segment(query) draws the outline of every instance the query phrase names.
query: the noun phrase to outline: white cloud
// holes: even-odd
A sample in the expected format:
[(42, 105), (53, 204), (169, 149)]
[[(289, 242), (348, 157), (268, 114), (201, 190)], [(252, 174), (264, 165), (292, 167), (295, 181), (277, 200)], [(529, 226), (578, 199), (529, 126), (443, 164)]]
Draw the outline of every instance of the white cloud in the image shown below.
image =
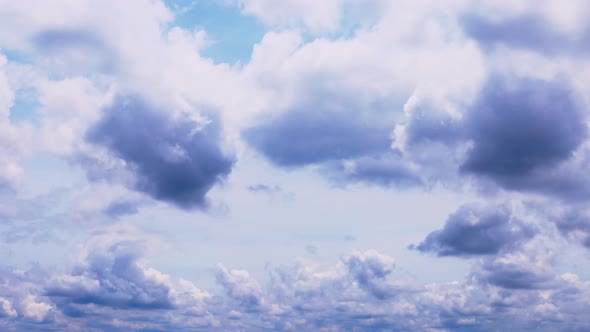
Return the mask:
[(12, 303), (8, 300), (4, 298), (0, 297), (0, 316), (5, 317), (14, 318), (18, 315), (17, 314), (16, 310), (13, 308)]
[(292, 27), (297, 27), (300, 23), (311, 31), (316, 33), (320, 32), (333, 31), (339, 26), (341, 15), (342, 0), (326, 0), (322, 1), (306, 0), (290, 0), (277, 2), (272, 0), (236, 0), (243, 13), (256, 16), (263, 22), (271, 26)]

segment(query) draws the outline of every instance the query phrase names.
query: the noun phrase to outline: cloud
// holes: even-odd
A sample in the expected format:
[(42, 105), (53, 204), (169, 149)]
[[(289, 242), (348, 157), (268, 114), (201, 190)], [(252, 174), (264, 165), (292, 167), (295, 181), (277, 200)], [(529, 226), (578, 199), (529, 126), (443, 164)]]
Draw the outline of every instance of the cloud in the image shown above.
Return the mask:
[(555, 219), (556, 225), (561, 234), (576, 241), (590, 250), (590, 217), (587, 210), (583, 207), (579, 206), (574, 206), (561, 213), (554, 213), (553, 219)]
[(248, 271), (242, 270), (229, 270), (219, 263), (216, 268), (216, 280), (224, 289), (228, 297), (235, 300), (248, 311), (256, 311), (263, 304), (262, 291), (260, 286), (256, 280), (250, 277)]
[(582, 143), (587, 133), (587, 128), (584, 123), (583, 109), (575, 98), (573, 91), (564, 83), (556, 81), (544, 81), (529, 79), (506, 80), (491, 78), (468, 113), (465, 122), (466, 130), (474, 145), (461, 168), (464, 171), (494, 178), (508, 187), (511, 179), (529, 174), (535, 169), (541, 167), (550, 167), (571, 157), (574, 150)]
[(588, 180), (583, 171), (589, 163), (587, 141), (586, 108), (578, 90), (563, 78), (545, 79), (528, 78), (507, 74), (491, 73), (473, 101), (450, 111), (430, 99), (409, 103), (407, 111), (408, 120), (395, 126), (393, 146), (399, 149), (406, 164), (414, 165), (415, 172), (420, 175), (427, 186), (439, 183), (459, 187), (475, 182), (483, 187), (497, 186), (508, 190), (552, 196), (564, 201), (579, 200), (588, 197), (587, 184)]
[(16, 310), (13, 308), (12, 304), (9, 300), (0, 297), (0, 317), (5, 317), (14, 318), (18, 315), (17, 314)]
[(364, 182), (385, 186), (409, 187), (423, 184), (420, 178), (391, 148), (391, 131), (393, 124), (390, 119), (392, 115), (383, 110), (364, 111), (347, 108), (343, 106), (331, 107), (322, 107), (318, 100), (318, 105), (305, 108), (289, 110), (269, 119), (264, 120), (254, 126), (244, 130), (243, 136), (248, 143), (275, 165), (287, 168), (303, 167), (310, 165), (320, 165), (322, 174), (331, 180), (340, 183)]
[(176, 119), (151, 107), (137, 97), (118, 97), (111, 106), (104, 110), (104, 117), (87, 132), (87, 141), (106, 148), (115, 156), (124, 161), (126, 170), (132, 172), (135, 178), (133, 188), (147, 194), (156, 199), (173, 203), (178, 206), (187, 209), (198, 207), (203, 209), (207, 206), (206, 195), (213, 185), (228, 175), (232, 169), (233, 159), (223, 153), (220, 146), (220, 125), (217, 119), (201, 126), (193, 121), (182, 118)]
[(521, 221), (515, 217), (507, 206), (498, 206), (484, 207), (473, 205), (464, 205), (449, 216), (443, 229), (431, 232), (419, 245), (411, 245), (410, 248), (423, 252), (432, 252), (440, 256), (456, 256), (493, 255), (508, 250), (512, 250), (533, 237), (537, 232), (536, 228)]
[(62, 301), (66, 305), (71, 303), (84, 305), (93, 304), (115, 308), (128, 309), (143, 309), (172, 308), (171, 287), (168, 281), (168, 277), (156, 270), (142, 267), (138, 261), (142, 254), (141, 243), (130, 241), (123, 241), (114, 243), (106, 247), (92, 248), (87, 252), (81, 262), (76, 265), (69, 274), (55, 276), (48, 281), (45, 287), (45, 295)]
[(0, 192), (8, 190), (13, 191), (17, 189), (22, 179), (23, 171), (20, 165), (20, 159), (29, 154), (32, 147), (32, 126), (26, 122), (17, 124), (12, 123), (10, 117), (11, 110), (14, 105), (15, 99), (15, 91), (10, 81), (10, 77), (7, 71), (7, 67), (8, 61), (4, 55), (0, 53)]
[(342, 0), (328, 0), (320, 2), (305, 0), (294, 1), (292, 0), (284, 1), (279, 4), (273, 1), (265, 0), (234, 0), (240, 7), (243, 13), (249, 15), (254, 15), (267, 25), (275, 26), (290, 27), (301, 24), (313, 32), (320, 32), (331, 31), (338, 27), (339, 23)]
[(476, 279), (482, 282), (491, 284), (506, 289), (522, 289), (526, 290), (537, 289), (541, 290), (546, 289), (554, 289), (560, 287), (558, 277), (554, 268), (556, 255), (548, 245), (549, 241), (544, 234), (537, 238), (523, 245), (516, 250), (506, 251), (494, 257), (487, 257), (482, 261), (480, 266), (476, 268), (474, 274)]
[[(1, 274), (0, 297), (11, 303), (16, 315), (5, 316), (0, 325), (15, 330), (50, 330), (95, 329), (115, 331), (174, 330), (199, 329), (205, 331), (263, 330), (284, 331), (315, 330), (411, 330), (446, 329), (484, 331), (498, 327), (510, 327), (552, 330), (565, 327), (569, 330), (590, 328), (590, 323), (582, 314), (589, 308), (590, 293), (587, 283), (574, 274), (555, 275), (551, 257), (544, 254), (538, 242), (517, 253), (502, 255), (476, 266), (474, 272), (462, 280), (425, 284), (396, 277), (394, 259), (374, 250), (352, 252), (334, 265), (301, 259), (296, 265), (270, 269), (270, 281), (264, 286), (244, 270), (227, 269), (221, 264), (217, 266), (217, 280), (226, 294), (211, 296), (183, 279), (175, 286), (163, 275), (141, 265), (134, 255), (130, 261), (127, 248), (136, 246), (122, 240), (124, 235), (104, 234), (91, 240), (88, 249), (71, 271), (68, 287), (64, 287), (66, 274), (45, 275), (46, 281), (32, 282), (33, 274), (21, 273)], [(175, 304), (171, 307), (147, 306), (141, 301), (138, 306), (118, 302), (85, 303), (77, 298), (93, 288), (101, 289), (108, 298), (136, 294), (142, 290), (155, 292), (164, 284), (168, 285), (168, 299)], [(59, 284), (60, 295), (34, 295), (35, 287), (54, 288)], [(116, 279), (112, 272), (128, 270), (129, 262), (143, 273), (123, 273)], [(159, 283), (144, 289), (148, 284), (144, 278), (158, 276)], [(83, 283), (80, 277), (72, 283), (76, 270), (88, 279)], [(40, 321), (43, 312), (51, 313), (54, 319)], [(91, 258), (97, 250), (102, 257), (115, 256), (104, 260)], [(116, 251), (100, 250), (104, 249), (117, 247)]]
[(245, 139), (272, 162), (277, 165), (287, 167), (302, 166), (334, 160), (357, 157), (362, 155), (385, 151), (389, 148), (389, 129), (387, 125), (366, 121), (359, 112), (351, 111), (326, 109), (316, 104), (313, 110), (292, 110), (279, 114), (276, 118), (264, 121), (259, 125), (244, 130)]
[(103, 211), (108, 215), (112, 217), (117, 217), (127, 215), (136, 214), (138, 211), (138, 206), (141, 205), (137, 202), (129, 201), (121, 201), (119, 202), (113, 202)]
[(355, 252), (351, 255), (344, 258), (343, 262), (347, 268), (351, 276), (358, 282), (359, 286), (374, 296), (378, 299), (385, 299), (393, 295), (393, 290), (384, 283), (386, 279), (393, 271), (395, 267), (395, 262), (393, 258), (380, 254), (374, 250), (370, 250), (364, 253)]
[(96, 72), (113, 73), (117, 67), (120, 60), (118, 54), (107, 45), (99, 35), (83, 28), (77, 29), (50, 29), (52, 28), (41, 31), (33, 37), (33, 43), (37, 50), (37, 54), (43, 55), (38, 61), (54, 72), (75, 74), (76, 73), (91, 73)]
[(549, 19), (538, 13), (525, 12), (524, 13), (498, 19), (492, 19), (488, 16), (472, 13), (462, 16), (459, 21), (465, 33), (486, 48), (502, 46), (518, 49), (523, 49), (535, 51), (547, 56), (554, 56), (566, 54), (587, 54), (590, 50), (588, 43), (590, 39), (590, 26), (586, 26), (580, 31), (565, 31)]

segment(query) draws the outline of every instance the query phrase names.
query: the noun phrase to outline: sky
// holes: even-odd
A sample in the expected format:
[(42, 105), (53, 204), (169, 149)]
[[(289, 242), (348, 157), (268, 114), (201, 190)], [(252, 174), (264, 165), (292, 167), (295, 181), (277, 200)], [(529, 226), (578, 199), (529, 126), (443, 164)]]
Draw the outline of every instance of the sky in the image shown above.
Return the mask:
[(590, 2), (583, 0), (278, 0), (19, 0), (0, 0), (0, 331), (590, 331), (590, 136)]

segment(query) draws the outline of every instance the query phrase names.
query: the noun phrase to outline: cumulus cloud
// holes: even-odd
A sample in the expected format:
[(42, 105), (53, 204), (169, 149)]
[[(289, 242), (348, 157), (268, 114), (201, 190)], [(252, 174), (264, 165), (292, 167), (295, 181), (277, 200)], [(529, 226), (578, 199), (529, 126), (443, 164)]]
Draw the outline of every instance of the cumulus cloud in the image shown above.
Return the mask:
[(513, 75), (492, 73), (473, 101), (460, 108), (456, 114), (439, 108), (433, 101), (423, 101), (409, 106), (407, 123), (396, 125), (393, 145), (403, 151), (403, 158), (412, 163), (427, 183), (444, 183), (448, 185), (465, 184), (472, 180), (487, 185), (491, 183), (508, 190), (523, 192), (532, 192), (556, 197), (565, 201), (582, 199), (588, 196), (586, 188), (587, 179), (581, 170), (588, 164), (586, 140), (587, 136), (586, 107), (578, 91), (564, 79), (548, 79), (526, 78)]
[(511, 250), (533, 237), (537, 232), (536, 228), (521, 221), (517, 217), (513, 216), (509, 208), (501, 205), (497, 206), (483, 207), (475, 205), (464, 205), (449, 216), (443, 228), (432, 232), (418, 245), (411, 245), (410, 248), (423, 252), (432, 252), (440, 256), (457, 256), (490, 255), (497, 254), (502, 251)]
[(473, 141), (473, 147), (462, 166), (462, 170), (491, 177), (503, 182), (508, 186), (511, 178), (527, 175), (537, 167), (550, 167), (561, 161), (567, 160), (586, 137), (587, 128), (584, 122), (583, 109), (576, 99), (572, 90), (565, 84), (557, 81), (549, 82), (527, 79), (513, 80), (499, 80), (493, 77), (484, 88), (478, 100), (471, 108), (465, 120), (468, 134)]
[(161, 111), (155, 110), (137, 97), (119, 97), (109, 108), (105, 109), (105, 115), (87, 134), (88, 141), (106, 148), (116, 157), (123, 161), (127, 170), (134, 174), (133, 188), (160, 200), (171, 202), (182, 208), (206, 207), (206, 193), (218, 182), (230, 173), (233, 163), (232, 159), (224, 154), (220, 146), (220, 125), (217, 119), (201, 125), (189, 119), (175, 119)]
[(171, 287), (167, 276), (154, 269), (140, 267), (138, 260), (141, 256), (141, 244), (123, 241), (114, 243), (106, 247), (92, 248), (87, 252), (80, 263), (73, 267), (71, 273), (54, 277), (48, 281), (45, 287), (45, 295), (62, 301), (64, 305), (75, 304), (93, 304), (115, 308), (132, 309), (171, 308), (173, 304), (171, 297)]
[(228, 297), (235, 300), (248, 311), (256, 310), (263, 304), (262, 291), (260, 286), (256, 280), (250, 277), (248, 271), (242, 270), (229, 270), (220, 264), (216, 268), (216, 280), (224, 289)]
[(281, 167), (292, 168), (310, 165), (322, 165), (322, 171), (329, 178), (340, 183), (357, 182), (372, 183), (387, 186), (413, 186), (421, 184), (421, 180), (390, 147), (392, 123), (390, 114), (383, 110), (364, 111), (349, 109), (343, 106), (333, 107), (323, 107), (319, 104), (310, 108), (295, 109), (280, 113), (276, 117), (266, 119), (254, 126), (244, 130), (243, 135), (248, 142), (274, 164)]
[[(8, 301), (20, 301), (21, 305), (13, 307), (17, 315), (11, 314), (0, 323), (5, 327), (38, 329), (43, 313), (51, 312), (56, 319), (43, 321), (42, 328), (53, 330), (78, 328), (83, 329), (93, 328), (123, 331), (185, 329), (189, 326), (206, 331), (268, 330), (281, 331), (313, 330), (398, 329), (415, 330), (434, 329), (453, 329), (484, 330), (499, 326), (507, 327), (553, 329), (566, 326), (573, 329), (583, 329), (589, 327), (590, 322), (581, 315), (588, 307), (588, 282), (583, 281), (575, 274), (555, 274), (551, 261), (536, 244), (521, 252), (500, 256), (478, 267), (466, 279), (445, 283), (421, 284), (417, 281), (395, 278), (394, 258), (372, 250), (350, 253), (335, 264), (327, 265), (312, 261), (301, 261), (294, 266), (271, 269), (269, 282), (265, 287), (244, 270), (228, 269), (221, 264), (217, 266), (217, 281), (226, 294), (212, 296), (183, 279), (176, 286), (161, 275), (158, 280), (169, 285), (169, 298), (175, 305), (171, 307), (135, 306), (119, 307), (120, 302), (88, 303), (67, 295), (80, 294), (93, 287), (100, 288), (112, 298), (117, 293), (135, 294), (145, 283), (142, 274), (121, 274), (122, 279), (116, 282), (111, 273), (122, 264), (109, 262), (73, 268), (72, 272), (82, 269), (98, 278), (85, 283), (75, 281), (78, 291), (72, 292), (73, 287), (58, 287), (61, 293), (48, 296), (31, 295), (35, 287), (28, 274), (11, 274), (11, 288), (0, 287), (4, 307), (11, 313)], [(60, 278), (63, 286), (63, 274), (58, 273), (39, 284), (49, 292)], [(125, 246), (118, 240), (103, 236), (97, 243)], [(150, 268), (142, 267), (143, 276), (156, 275)], [(20, 315), (31, 318), (26, 321), (19, 320)], [(89, 257), (85, 254), (82, 263), (87, 264)], [(23, 292), (21, 297), (15, 297), (19, 289)], [(115, 253), (102, 251), (103, 256)], [(136, 268), (141, 265), (135, 260), (133, 264)], [(124, 284), (130, 287), (116, 288)], [(127, 260), (122, 267), (129, 266)], [(71, 300), (70, 307), (64, 305)]]

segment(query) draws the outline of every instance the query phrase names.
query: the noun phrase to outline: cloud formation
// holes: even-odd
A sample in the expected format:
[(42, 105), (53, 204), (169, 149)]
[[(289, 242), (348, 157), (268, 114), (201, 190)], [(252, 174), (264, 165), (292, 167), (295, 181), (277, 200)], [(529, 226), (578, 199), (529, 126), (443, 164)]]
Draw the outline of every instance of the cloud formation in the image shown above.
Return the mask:
[(526, 176), (539, 167), (551, 167), (560, 162), (568, 159), (585, 138), (587, 131), (581, 106), (569, 87), (558, 81), (549, 82), (527, 79), (504, 80), (492, 78), (483, 89), (478, 99), (468, 112), (465, 124), (468, 137), (473, 140), (473, 146), (461, 168), (464, 171), (494, 178), (508, 187), (514, 178)]
[[(328, 329), (347, 330), (435, 329), (484, 330), (496, 327), (513, 327), (551, 330), (556, 328), (583, 329), (590, 327), (590, 322), (581, 313), (588, 309), (588, 284), (572, 273), (557, 275), (537, 245), (516, 253), (504, 255), (484, 264), (463, 280), (447, 283), (435, 283), (423, 284), (415, 280), (395, 277), (395, 267), (393, 258), (371, 250), (364, 252), (354, 252), (332, 265), (322, 265), (312, 261), (301, 261), (296, 265), (271, 270), (270, 279), (264, 287), (244, 270), (227, 269), (222, 265), (217, 266), (217, 281), (226, 294), (213, 296), (199, 290), (186, 280), (175, 285), (164, 275), (156, 273), (153, 269), (141, 267), (142, 273), (120, 274), (117, 282), (110, 273), (117, 269), (132, 266), (139, 268), (134, 257), (130, 266), (126, 254), (109, 252), (117, 257), (114, 264), (92, 264), (84, 267), (85, 273), (101, 273), (101, 293), (109, 297), (137, 294), (146, 281), (142, 276), (152, 278), (158, 277), (158, 285), (166, 285), (167, 297), (175, 306), (145, 306), (143, 300), (136, 306), (128, 302), (120, 308), (121, 301), (92, 303), (68, 296), (73, 287), (55, 287), (59, 280), (64, 283), (64, 275), (57, 274), (36, 285), (30, 282), (30, 275), (9, 274), (11, 288), (0, 288), (5, 317), (0, 326), (7, 328), (22, 328), (58, 330), (77, 328), (83, 329), (94, 328), (116, 331), (167, 330), (185, 330), (190, 326), (204, 331), (227, 330), (261, 330), (286, 331)], [(45, 295), (30, 295), (37, 287), (45, 288)], [(77, 287), (87, 289), (91, 282), (87, 284), (76, 282)], [(109, 241), (115, 247), (126, 244), (117, 241)], [(52, 312), (53, 320), (44, 320), (48, 312)], [(122, 267), (117, 264), (117, 258), (125, 261)]]
[(174, 119), (154, 109), (137, 97), (118, 97), (110, 107), (104, 110), (104, 117), (87, 134), (88, 141), (106, 148), (118, 158), (124, 161), (126, 169), (134, 174), (133, 188), (149, 195), (156, 199), (170, 202), (184, 208), (206, 208), (206, 195), (213, 185), (228, 175), (232, 169), (233, 159), (223, 153), (220, 146), (220, 125), (216, 119), (208, 123), (200, 125), (189, 119)]
[(432, 232), (419, 244), (410, 246), (410, 248), (423, 252), (432, 252), (440, 256), (459, 256), (492, 255), (508, 250), (513, 250), (524, 242), (532, 238), (537, 232), (534, 226), (525, 224), (513, 215), (507, 206), (497, 206), (483, 207), (475, 205), (464, 205), (449, 216), (443, 228)]
[[(7, 261), (0, 269), (0, 331), (391, 331), (590, 330), (590, 285), (584, 263), (590, 243), (590, 218), (586, 207), (590, 193), (590, 142), (587, 129), (590, 86), (588, 6), (585, 1), (478, 1), (234, 0), (195, 5), (158, 0), (53, 0), (51, 6), (25, 1), (4, 1), (0, 7), (0, 124), (0, 250)], [(161, 248), (132, 231), (108, 231), (131, 223), (165, 242)], [(259, 42), (225, 43), (234, 33), (260, 36), (267, 29)], [(195, 213), (194, 209), (207, 210), (212, 195), (228, 213)], [(219, 49), (248, 56), (228, 65)], [(180, 275), (211, 283), (211, 290), (204, 291)], [(308, 257), (290, 265), (287, 261), (303, 249)], [(418, 252), (406, 252), (407, 238), (424, 239), (410, 247)], [(60, 261), (69, 251), (77, 254), (67, 265)], [(316, 174), (330, 181), (318, 185)], [(87, 243), (74, 246), (83, 237)]]

